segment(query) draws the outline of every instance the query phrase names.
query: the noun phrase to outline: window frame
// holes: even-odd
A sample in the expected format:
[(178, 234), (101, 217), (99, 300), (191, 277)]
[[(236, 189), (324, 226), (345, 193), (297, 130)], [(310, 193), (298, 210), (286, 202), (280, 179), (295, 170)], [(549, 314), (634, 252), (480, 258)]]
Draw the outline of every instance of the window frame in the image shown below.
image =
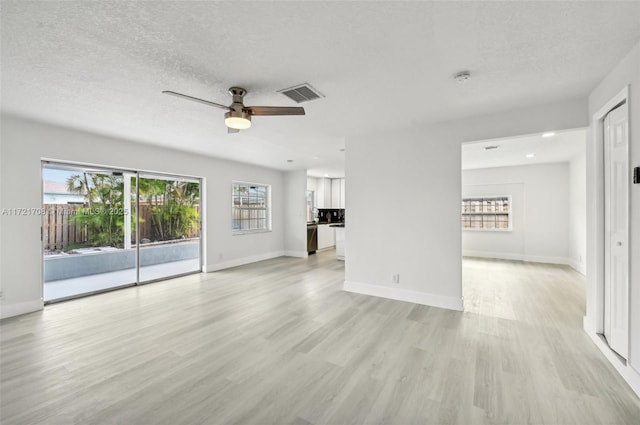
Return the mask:
[(316, 191), (312, 190), (307, 190), (306, 193), (306, 201), (307, 211), (306, 215), (307, 223), (310, 223), (314, 221), (314, 210), (316, 210)]
[[(461, 204), (461, 210), (460, 214), (461, 222), (461, 231), (482, 232), (513, 232), (513, 204), (511, 195), (470, 195), (462, 197)], [(466, 215), (470, 216), (474, 215), (487, 216), (506, 215), (508, 220), (508, 228), (468, 228), (464, 227), (463, 219)], [(509, 211), (506, 213), (496, 214), (496, 212), (476, 212), (464, 213), (464, 202), (467, 201), (474, 200), (483, 202), (486, 200), (497, 200), (499, 199), (507, 199), (509, 207)]]
[[(244, 181), (233, 180), (231, 184), (231, 235), (242, 235), (272, 232), (272, 186), (269, 184)], [(241, 186), (243, 185), (261, 187), (266, 189), (265, 204), (265, 208), (256, 208), (255, 210), (265, 211), (265, 227), (256, 229), (234, 229), (235, 214), (237, 208), (234, 202), (234, 198), (236, 191), (236, 186)]]

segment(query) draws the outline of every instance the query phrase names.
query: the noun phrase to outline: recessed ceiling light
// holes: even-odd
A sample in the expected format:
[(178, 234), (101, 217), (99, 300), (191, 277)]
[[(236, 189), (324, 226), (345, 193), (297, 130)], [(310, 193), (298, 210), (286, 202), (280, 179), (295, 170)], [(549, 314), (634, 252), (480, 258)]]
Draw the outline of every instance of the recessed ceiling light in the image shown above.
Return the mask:
[(546, 138), (553, 137), (555, 134), (555, 132), (546, 132), (542, 134), (542, 137)]
[(527, 154), (526, 153), (526, 158), (534, 158), (535, 156), (535, 154), (531, 153)]
[(499, 145), (491, 145), (489, 146), (485, 146), (484, 149), (487, 150), (494, 150), (499, 148)]

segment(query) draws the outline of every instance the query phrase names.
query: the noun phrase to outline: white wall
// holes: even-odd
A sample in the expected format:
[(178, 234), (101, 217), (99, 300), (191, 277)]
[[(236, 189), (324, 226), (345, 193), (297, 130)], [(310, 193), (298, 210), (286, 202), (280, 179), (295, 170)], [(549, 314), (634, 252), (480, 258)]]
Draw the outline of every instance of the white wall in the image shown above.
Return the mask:
[(570, 194), (569, 207), (569, 265), (582, 274), (586, 274), (587, 243), (586, 236), (586, 152), (582, 152), (580, 155), (570, 161), (569, 170), (569, 190)]
[[(204, 210), (206, 227), (203, 231), (205, 240), (204, 264), (206, 270), (210, 271), (281, 255), (287, 250), (299, 250), (298, 237), (291, 228), (286, 238), (296, 247), (285, 246), (284, 209), (287, 184), (292, 188), (299, 186), (299, 178), (285, 179), (280, 171), (122, 140), (2, 115), (0, 144), (1, 160), (1, 200), (3, 208), (37, 208), (41, 206), (41, 158), (53, 159), (203, 177), (206, 204)], [(2, 233), (0, 239), (2, 268), (0, 272), (3, 295), (1, 303), (3, 317), (36, 310), (42, 307), (40, 216), (13, 216), (3, 215), (0, 220)], [(231, 180), (239, 180), (272, 185), (272, 232), (243, 235), (232, 235), (230, 227), (231, 207)], [(304, 183), (302, 183), (301, 204), (304, 209)], [(305, 235), (304, 218), (300, 228), (301, 235)]]
[(563, 264), (570, 264), (569, 251), (569, 162), (466, 170), (462, 171), (462, 196), (483, 195), (512, 195), (512, 232), (462, 230), (462, 249), (463, 255)]
[(307, 257), (306, 224), (306, 201), (307, 179), (306, 170), (284, 172), (285, 196), (283, 208), (284, 216), (284, 247), (286, 255), (296, 257)]
[[(462, 309), (460, 203), (461, 195), (460, 143), (472, 141), (528, 134), (550, 130), (572, 129), (586, 126), (588, 121), (586, 98), (433, 125), (416, 125), (389, 133), (348, 138), (346, 153), (347, 191), (349, 195), (349, 207), (346, 211), (346, 271), (345, 290), (460, 310)], [(400, 274), (400, 284), (391, 284), (393, 274)]]
[(603, 198), (603, 158), (602, 145), (597, 136), (598, 128), (594, 115), (625, 87), (629, 86), (629, 101), (630, 167), (640, 166), (640, 43), (638, 43), (621, 62), (617, 64), (601, 83), (594, 89), (589, 98), (589, 115), (591, 119), (591, 129), (587, 145), (587, 259), (587, 309), (584, 324), (586, 330), (610, 361), (640, 396), (640, 185), (630, 184), (630, 291), (629, 310), (630, 316), (629, 361), (627, 365), (622, 365), (600, 341), (596, 334), (600, 326), (598, 317), (602, 309), (602, 296), (600, 290), (603, 278)]

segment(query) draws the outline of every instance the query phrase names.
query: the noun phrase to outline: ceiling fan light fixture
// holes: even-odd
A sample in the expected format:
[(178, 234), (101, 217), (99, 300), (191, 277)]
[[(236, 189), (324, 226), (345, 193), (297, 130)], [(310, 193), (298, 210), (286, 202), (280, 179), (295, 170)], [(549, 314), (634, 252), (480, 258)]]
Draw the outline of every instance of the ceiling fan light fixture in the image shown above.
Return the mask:
[(251, 118), (250, 114), (244, 111), (236, 112), (238, 111), (230, 111), (225, 114), (225, 123), (228, 128), (239, 130), (243, 130), (247, 129), (251, 127)]
[(194, 101), (228, 111), (225, 114), (225, 123), (228, 129), (227, 133), (237, 133), (241, 130), (247, 129), (251, 127), (251, 116), (281, 116), (306, 115), (303, 107), (260, 106), (245, 106), (243, 99), (247, 92), (245, 89), (238, 87), (230, 87), (229, 92), (233, 100), (232, 104), (228, 106), (172, 91), (163, 91), (163, 93), (189, 100)]

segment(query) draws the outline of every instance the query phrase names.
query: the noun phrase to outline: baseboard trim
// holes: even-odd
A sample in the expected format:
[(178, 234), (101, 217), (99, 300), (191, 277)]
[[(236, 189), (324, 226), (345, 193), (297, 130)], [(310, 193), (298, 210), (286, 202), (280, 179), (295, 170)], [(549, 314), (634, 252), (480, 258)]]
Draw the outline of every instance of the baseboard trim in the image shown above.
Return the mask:
[(306, 258), (309, 256), (308, 255), (307, 251), (284, 251), (283, 255), (285, 256), (299, 258)]
[(463, 298), (448, 297), (405, 289), (383, 286), (351, 281), (344, 281), (343, 288), (345, 291), (355, 293), (408, 302), (459, 311), (463, 311)]
[(601, 351), (607, 360), (616, 370), (635, 393), (640, 398), (640, 374), (627, 360), (626, 364), (615, 354), (612, 351), (603, 339), (595, 332), (595, 328), (589, 319), (585, 316), (583, 319), (583, 329), (591, 339), (599, 350)]
[(489, 252), (485, 251), (479, 251), (463, 250), (461, 254), (465, 257), (472, 257), (487, 258), (511, 260), (520, 261), (541, 263), (554, 264), (560, 264), (572, 266), (572, 262), (570, 259), (562, 257), (542, 256), (528, 255), (516, 253)]
[(569, 259), (569, 264), (567, 264), (571, 267), (576, 271), (581, 274), (586, 276), (586, 270), (583, 265), (579, 264), (575, 259)]
[(40, 298), (40, 300), (29, 301), (17, 303), (4, 303), (0, 304), (0, 319), (3, 319), (42, 310), (44, 306), (44, 302)]
[(206, 272), (213, 272), (244, 265), (260, 261), (266, 260), (283, 256), (286, 256), (285, 251), (275, 251), (272, 252), (256, 255), (234, 259), (213, 264), (206, 266)]
[(319, 249), (316, 250), (316, 252), (320, 252), (327, 251), (333, 249), (335, 249), (335, 245), (327, 247), (326, 247)]

